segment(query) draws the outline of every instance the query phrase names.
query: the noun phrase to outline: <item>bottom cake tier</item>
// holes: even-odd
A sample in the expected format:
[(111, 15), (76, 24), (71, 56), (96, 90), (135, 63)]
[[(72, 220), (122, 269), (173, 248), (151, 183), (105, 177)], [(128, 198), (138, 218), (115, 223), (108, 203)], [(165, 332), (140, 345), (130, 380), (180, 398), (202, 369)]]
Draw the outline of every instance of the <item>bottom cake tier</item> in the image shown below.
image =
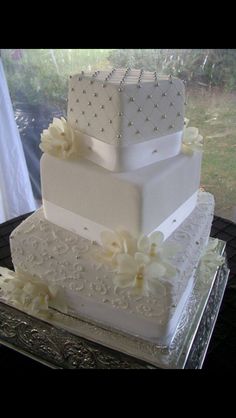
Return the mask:
[(162, 277), (159, 295), (135, 295), (131, 293), (129, 288), (116, 287), (113, 282), (115, 272), (110, 265), (97, 260), (95, 256), (97, 244), (53, 224), (45, 219), (41, 208), (14, 230), (11, 236), (11, 250), (14, 267), (17, 272), (32, 276), (36, 276), (50, 285), (55, 284), (62, 290), (64, 301), (68, 307), (69, 314), (83, 318), (102, 327), (116, 329), (120, 332), (163, 345), (169, 345), (178, 325), (179, 319), (194, 285), (195, 277), (195, 271), (208, 240), (212, 223), (214, 207), (214, 198), (210, 193), (199, 192), (197, 205), (195, 209), (165, 242), (165, 244), (178, 244), (178, 252), (170, 257), (171, 264), (176, 270), (174, 277), (168, 278)]

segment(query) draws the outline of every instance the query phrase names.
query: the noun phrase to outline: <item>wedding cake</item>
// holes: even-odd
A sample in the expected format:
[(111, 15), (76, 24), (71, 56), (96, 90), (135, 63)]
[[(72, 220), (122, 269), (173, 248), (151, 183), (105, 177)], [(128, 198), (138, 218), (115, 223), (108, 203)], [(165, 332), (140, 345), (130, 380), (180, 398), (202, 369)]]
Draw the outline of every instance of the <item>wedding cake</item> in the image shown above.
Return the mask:
[(43, 131), (40, 146), (44, 153), (41, 159), (42, 207), (15, 229), (11, 236), (11, 252), (16, 273), (20, 279), (13, 299), (33, 312), (46, 310), (48, 306), (115, 331), (165, 345), (170, 343), (195, 282), (195, 272), (208, 243), (214, 209), (213, 195), (199, 190), (202, 153), (201, 147), (202, 139), (196, 128), (186, 127), (184, 115), (185, 91), (183, 82), (173, 77), (160, 77), (156, 73), (129, 69), (114, 69), (110, 72), (98, 71), (93, 74), (83, 72), (70, 77), (69, 84), (67, 119), (54, 119), (49, 128)]

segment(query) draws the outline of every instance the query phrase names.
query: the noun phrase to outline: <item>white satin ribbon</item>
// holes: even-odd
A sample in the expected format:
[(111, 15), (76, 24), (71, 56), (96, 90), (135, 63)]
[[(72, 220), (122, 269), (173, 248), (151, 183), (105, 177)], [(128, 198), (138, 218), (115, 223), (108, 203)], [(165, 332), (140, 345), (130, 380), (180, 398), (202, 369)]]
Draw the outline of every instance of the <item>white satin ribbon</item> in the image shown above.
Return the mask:
[(143, 142), (134, 144), (122, 145), (113, 145), (102, 141), (77, 131), (76, 132), (80, 141), (81, 150), (85, 158), (112, 172), (122, 172), (131, 171), (154, 163), (163, 160), (173, 157), (179, 154), (181, 150), (182, 138), (182, 131)]
[[(56, 205), (55, 204), (44, 199), (43, 202), (44, 213), (47, 220), (59, 226), (77, 234), (84, 238), (97, 242), (101, 245), (101, 232), (107, 230), (111, 230), (109, 227), (99, 224), (68, 210)], [(166, 240), (182, 222), (188, 217), (195, 207), (197, 202), (198, 191), (197, 191), (187, 200), (169, 216), (159, 225), (154, 230), (149, 232), (147, 236), (157, 230), (163, 233)], [(128, 225), (123, 225), (124, 229), (128, 230)]]

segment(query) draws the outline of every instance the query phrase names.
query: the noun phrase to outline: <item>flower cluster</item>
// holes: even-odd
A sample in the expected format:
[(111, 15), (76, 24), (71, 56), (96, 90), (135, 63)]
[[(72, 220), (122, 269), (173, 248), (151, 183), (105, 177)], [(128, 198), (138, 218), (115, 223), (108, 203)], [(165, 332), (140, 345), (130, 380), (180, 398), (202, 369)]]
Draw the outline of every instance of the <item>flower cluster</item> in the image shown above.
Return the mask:
[(195, 127), (187, 127), (189, 120), (185, 118), (185, 126), (183, 134), (182, 143), (182, 151), (183, 153), (188, 155), (192, 155), (194, 151), (198, 151), (202, 150), (203, 142), (203, 137), (199, 134), (199, 130)]
[(155, 295), (159, 294), (163, 286), (159, 279), (173, 277), (176, 273), (176, 269), (172, 267), (168, 259), (178, 251), (177, 245), (164, 243), (164, 235), (160, 232), (155, 232), (148, 236), (142, 236), (138, 239), (133, 238), (128, 232), (119, 230), (114, 232), (104, 231), (101, 236), (102, 246), (102, 250), (100, 254), (100, 261), (110, 262), (115, 272), (114, 279), (115, 287), (126, 288), (130, 288), (130, 293), (137, 295), (145, 294), (146, 295)]
[(117, 262), (117, 258), (118, 254), (129, 254), (134, 255), (137, 246), (136, 241), (129, 232), (122, 230), (117, 229), (116, 231), (103, 231), (101, 234), (102, 251), (101, 256), (103, 261), (111, 262), (115, 266)]
[(214, 239), (214, 240), (209, 241), (207, 246), (201, 258), (199, 268), (201, 275), (203, 281), (207, 283), (208, 279), (212, 277), (212, 272), (214, 272), (216, 268), (220, 266), (224, 263), (225, 259), (224, 256), (222, 256), (216, 252), (216, 249), (218, 245), (218, 239)]
[(4, 298), (16, 307), (36, 316), (49, 317), (49, 305), (62, 312), (67, 313), (67, 308), (63, 300), (63, 296), (60, 292), (58, 287), (54, 285), (49, 285), (37, 278), (26, 274), (14, 272), (4, 268), (0, 268), (1, 278), (0, 288), (3, 293)]
[(57, 118), (53, 118), (53, 122), (50, 124), (48, 129), (45, 129), (41, 135), (41, 142), (39, 146), (42, 151), (50, 154), (56, 157), (65, 159), (79, 155), (79, 144), (78, 139), (74, 131), (67, 121), (62, 117), (61, 119)]

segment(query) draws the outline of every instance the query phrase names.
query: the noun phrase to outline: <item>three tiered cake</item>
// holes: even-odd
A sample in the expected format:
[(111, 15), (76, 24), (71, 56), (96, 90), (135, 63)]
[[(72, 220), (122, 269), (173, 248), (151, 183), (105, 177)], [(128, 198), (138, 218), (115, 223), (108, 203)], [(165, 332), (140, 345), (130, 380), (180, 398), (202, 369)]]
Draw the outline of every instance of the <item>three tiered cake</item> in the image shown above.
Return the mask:
[[(202, 152), (200, 136), (197, 128), (184, 128), (184, 110), (185, 98), (184, 85), (179, 79), (172, 77), (160, 77), (155, 73), (138, 70), (115, 69), (110, 72), (83, 73), (70, 77), (67, 119), (56, 119), (42, 135), (41, 148), (44, 152), (41, 161), (41, 173), (43, 206), (12, 232), (11, 239), (11, 249), (14, 266), (19, 277), (27, 277), (34, 289), (39, 281), (49, 287), (47, 301), (43, 295), (43, 303), (60, 310), (60, 306), (70, 314), (107, 328), (165, 345), (169, 345), (194, 284), (196, 268), (208, 242), (214, 209), (214, 199), (212, 195), (199, 190)], [(29, 291), (23, 302), (32, 308), (39, 308), (42, 300)], [(27, 292), (24, 286), (20, 288), (24, 296)], [(57, 295), (60, 294), (60, 303), (56, 304)]]

